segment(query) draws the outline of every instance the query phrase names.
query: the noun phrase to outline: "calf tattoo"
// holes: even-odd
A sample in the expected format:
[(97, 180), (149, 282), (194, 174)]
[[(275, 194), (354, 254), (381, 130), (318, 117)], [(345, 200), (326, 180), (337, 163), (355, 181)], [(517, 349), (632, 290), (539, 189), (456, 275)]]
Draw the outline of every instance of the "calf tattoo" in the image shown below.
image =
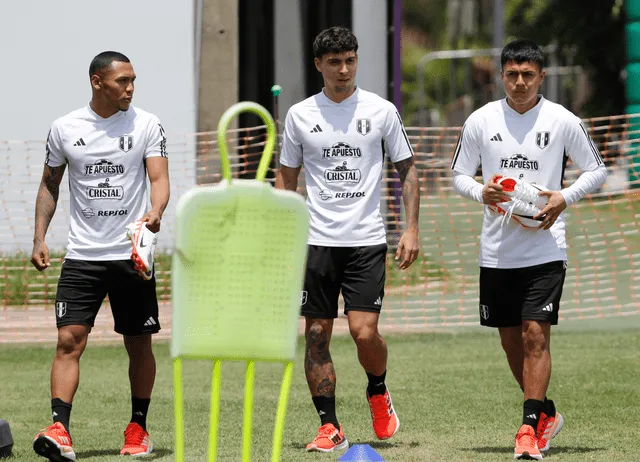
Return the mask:
[(306, 340), (305, 359), (305, 372), (307, 380), (312, 396), (322, 396), (331, 397), (335, 396), (336, 380), (335, 371), (329, 349), (329, 341), (327, 333), (321, 328), (310, 327)]

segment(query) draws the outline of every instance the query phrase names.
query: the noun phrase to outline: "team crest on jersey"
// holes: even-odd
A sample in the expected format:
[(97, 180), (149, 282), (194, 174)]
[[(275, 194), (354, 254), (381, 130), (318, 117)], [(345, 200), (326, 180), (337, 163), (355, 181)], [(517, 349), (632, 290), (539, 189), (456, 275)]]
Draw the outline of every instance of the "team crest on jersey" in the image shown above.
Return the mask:
[(364, 136), (368, 134), (371, 130), (371, 119), (366, 118), (356, 119), (356, 129), (358, 133)]
[(536, 144), (539, 148), (543, 149), (547, 147), (549, 145), (550, 139), (550, 132), (548, 131), (541, 131), (536, 133)]
[(530, 160), (526, 155), (522, 154), (515, 154), (507, 158), (500, 158), (500, 168), (503, 169), (537, 170), (539, 169), (539, 164), (537, 160)]
[(124, 135), (119, 138), (119, 147), (124, 153), (128, 152), (132, 149), (133, 145), (133, 136), (129, 135)]

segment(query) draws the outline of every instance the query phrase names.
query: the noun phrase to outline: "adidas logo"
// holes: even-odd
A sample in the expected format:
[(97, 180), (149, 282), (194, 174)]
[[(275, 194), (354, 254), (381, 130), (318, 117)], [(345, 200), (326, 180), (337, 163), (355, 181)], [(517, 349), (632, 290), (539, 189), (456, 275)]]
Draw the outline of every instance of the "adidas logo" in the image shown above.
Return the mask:
[(157, 322), (152, 318), (154, 317), (150, 317), (144, 324), (144, 326), (150, 326), (157, 325)]
[(58, 436), (58, 439), (61, 444), (64, 445), (68, 446), (71, 445), (71, 441), (69, 437), (63, 436)]
[(74, 146), (86, 146), (86, 144), (82, 138), (81, 138), (72, 145)]
[(503, 140), (500, 134), (499, 133), (495, 135), (489, 140), (492, 141), (498, 141), (502, 142)]
[(326, 414), (326, 412), (322, 410), (321, 409), (318, 413), (319, 416), (322, 416)]
[(551, 303), (542, 308), (542, 311), (551, 312), (553, 311), (553, 304)]
[(310, 132), (310, 133), (314, 133), (323, 132), (323, 131), (319, 125), (320, 124), (316, 124), (316, 125)]
[(53, 412), (52, 417), (57, 417), (58, 415), (58, 413), (54, 411)]
[(381, 298), (382, 297), (378, 297), (376, 301), (375, 300), (374, 305), (381, 306), (382, 303)]
[(531, 414), (526, 417), (532, 419), (537, 419), (537, 415), (535, 414)]

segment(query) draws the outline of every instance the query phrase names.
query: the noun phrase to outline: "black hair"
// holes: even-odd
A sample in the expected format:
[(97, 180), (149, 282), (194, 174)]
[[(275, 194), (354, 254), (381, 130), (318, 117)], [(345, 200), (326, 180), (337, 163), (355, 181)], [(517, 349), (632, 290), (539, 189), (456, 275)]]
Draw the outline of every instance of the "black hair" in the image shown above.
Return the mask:
[(114, 61), (129, 63), (130, 61), (128, 57), (121, 53), (113, 51), (104, 51), (93, 58), (90, 65), (89, 70), (89, 75), (92, 76), (98, 72), (110, 67)]
[(316, 37), (313, 44), (314, 57), (318, 58), (331, 53), (339, 54), (351, 51), (357, 52), (358, 48), (358, 41), (354, 34), (348, 29), (344, 27), (337, 27), (337, 26), (321, 31)]
[(504, 67), (507, 62), (514, 62), (518, 64), (529, 62), (538, 64), (538, 65), (541, 70), (544, 66), (544, 55), (540, 47), (533, 41), (525, 39), (518, 39), (507, 44), (503, 49), (501, 55), (501, 66)]

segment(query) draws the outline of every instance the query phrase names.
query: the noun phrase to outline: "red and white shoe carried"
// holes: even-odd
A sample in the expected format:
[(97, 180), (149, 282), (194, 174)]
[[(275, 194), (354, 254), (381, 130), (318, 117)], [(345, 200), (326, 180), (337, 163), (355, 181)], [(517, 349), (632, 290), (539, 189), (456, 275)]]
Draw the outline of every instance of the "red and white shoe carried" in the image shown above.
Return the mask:
[(142, 428), (139, 424), (130, 421), (124, 433), (125, 441), (124, 445), (120, 453), (122, 455), (139, 456), (143, 456), (151, 454), (153, 448), (151, 440), (147, 431)]
[(369, 403), (372, 419), (373, 428), (377, 438), (383, 440), (391, 438), (398, 430), (400, 426), (400, 422), (393, 406), (390, 394), (387, 389), (383, 395), (374, 395), (370, 397), (367, 392), (367, 399)]
[(126, 235), (131, 240), (132, 246), (131, 260), (134, 262), (134, 267), (145, 280), (150, 280), (153, 276), (154, 254), (157, 241), (157, 234), (148, 229), (145, 222), (138, 220), (126, 226)]
[(65, 428), (59, 421), (42, 430), (34, 436), (33, 447), (35, 452), (39, 455), (46, 458), (53, 462), (59, 462), (76, 461), (76, 456), (73, 450), (71, 437)]
[(337, 451), (344, 451), (348, 449), (349, 444), (343, 432), (341, 424), (338, 429), (332, 423), (328, 423), (321, 426), (318, 430), (318, 434), (311, 443), (306, 446), (306, 451), (310, 452), (314, 451), (327, 453)]
[(539, 213), (545, 207), (549, 200), (546, 197), (537, 195), (542, 191), (546, 191), (548, 189), (542, 186), (523, 180), (505, 176), (501, 176), (496, 178), (495, 182), (503, 187), (503, 191), (505, 195), (509, 196), (512, 200), (489, 205), (489, 209), (493, 211), (504, 215), (504, 219), (511, 218), (526, 228), (538, 228), (542, 219), (534, 219), (533, 217)]

